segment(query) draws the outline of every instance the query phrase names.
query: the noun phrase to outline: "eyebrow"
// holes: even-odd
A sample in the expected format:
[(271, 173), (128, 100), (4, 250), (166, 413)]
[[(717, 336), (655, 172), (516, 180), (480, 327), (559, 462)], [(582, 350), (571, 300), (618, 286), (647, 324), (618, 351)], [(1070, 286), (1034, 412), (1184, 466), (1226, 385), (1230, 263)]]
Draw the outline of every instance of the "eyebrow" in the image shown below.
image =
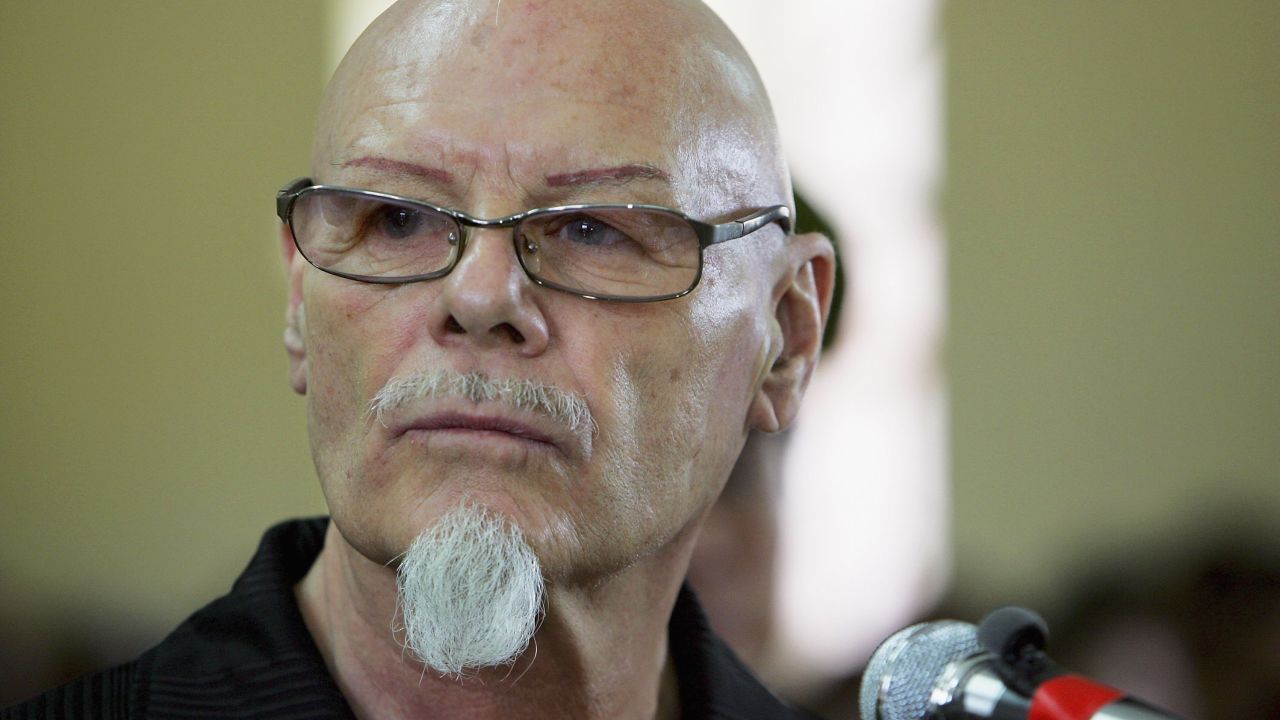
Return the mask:
[(352, 159), (342, 163), (342, 167), (363, 167), (394, 174), (412, 176), (442, 184), (452, 184), (454, 180), (452, 173), (442, 169), (422, 165), (415, 163), (386, 158), (366, 156)]
[[(644, 163), (633, 163), (613, 167), (597, 168), (547, 175), (544, 179), (547, 186), (556, 188), (592, 186), (611, 184), (621, 185), (638, 180), (657, 180), (669, 184), (669, 175), (661, 169)], [(453, 174), (445, 170), (416, 163), (375, 156), (363, 156), (342, 162), (342, 167), (361, 167), (394, 174), (411, 176), (442, 184), (452, 184), (454, 180)]]
[(627, 164), (621, 166), (591, 169), (544, 176), (548, 187), (570, 187), (609, 184), (623, 184), (635, 180), (658, 180), (669, 183), (669, 176), (662, 169), (646, 164)]

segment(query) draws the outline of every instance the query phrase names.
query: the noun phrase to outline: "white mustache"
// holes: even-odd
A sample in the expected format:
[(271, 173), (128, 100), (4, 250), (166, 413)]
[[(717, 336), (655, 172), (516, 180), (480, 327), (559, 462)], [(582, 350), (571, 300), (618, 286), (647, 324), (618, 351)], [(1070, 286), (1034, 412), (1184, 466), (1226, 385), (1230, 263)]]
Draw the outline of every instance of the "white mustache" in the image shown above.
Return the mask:
[(384, 414), (412, 402), (425, 399), (462, 398), (475, 402), (500, 402), (518, 410), (543, 415), (565, 426), (573, 433), (588, 432), (595, 434), (596, 425), (586, 400), (577, 394), (554, 386), (523, 378), (492, 378), (480, 372), (459, 373), (446, 369), (420, 370), (408, 375), (393, 377), (369, 401), (368, 413), (385, 427)]

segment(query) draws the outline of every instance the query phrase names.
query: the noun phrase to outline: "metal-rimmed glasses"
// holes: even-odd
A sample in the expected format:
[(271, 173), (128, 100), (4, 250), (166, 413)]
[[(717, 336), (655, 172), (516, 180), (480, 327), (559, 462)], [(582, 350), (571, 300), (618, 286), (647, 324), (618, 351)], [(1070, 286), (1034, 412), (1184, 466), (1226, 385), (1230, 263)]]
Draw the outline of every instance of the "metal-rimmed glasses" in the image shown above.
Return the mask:
[(682, 297), (696, 288), (702, 273), (704, 248), (748, 235), (774, 222), (791, 233), (790, 209), (780, 204), (732, 221), (714, 224), (694, 220), (671, 208), (639, 204), (583, 204), (534, 209), (497, 219), (485, 219), (418, 200), (375, 191), (313, 183), (310, 178), (298, 178), (277, 191), (277, 214), (288, 227), (299, 251), (310, 264), (327, 273), (361, 282), (391, 284), (418, 282), (443, 277), (456, 266), (467, 244), (463, 228), (513, 228), (513, 244), (522, 269), (535, 284), (592, 299), (626, 302), (652, 302)]

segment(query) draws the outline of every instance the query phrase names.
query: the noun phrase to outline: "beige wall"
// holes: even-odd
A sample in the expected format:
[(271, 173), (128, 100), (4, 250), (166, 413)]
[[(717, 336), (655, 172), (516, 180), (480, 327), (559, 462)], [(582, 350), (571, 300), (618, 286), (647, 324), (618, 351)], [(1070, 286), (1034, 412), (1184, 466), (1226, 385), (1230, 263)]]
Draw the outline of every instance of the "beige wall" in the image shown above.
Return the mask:
[[(1247, 508), (1269, 528), (1280, 513), (1280, 87), (1279, 5), (1232, 2), (956, 2), (948, 7), (942, 28), (948, 53), (949, 150), (945, 209), (950, 246), (952, 400), (958, 585), (963, 596), (983, 602), (1017, 599), (1051, 604), (1063, 588), (1063, 566), (1178, 536), (1217, 508)], [(92, 609), (94, 622), (138, 627), (141, 635), (161, 633), (229, 585), (266, 525), (280, 518), (322, 511), (306, 448), (302, 402), (288, 391), (281, 342), (283, 295), (271, 193), (303, 171), (324, 60), (321, 3), (226, 0), (204, 3), (10, 3), (0, 24), (0, 204), (5, 234), (0, 246), (0, 583), (9, 590), (0, 617), (42, 617)]]
[(1237, 523), (1262, 533), (1275, 551), (1280, 545), (1280, 267), (1280, 4), (1264, 1), (1187, 2), (1098, 0), (1087, 2), (952, 2), (944, 23), (948, 70), (948, 183), (944, 200), (950, 255), (950, 366), (959, 593), (982, 604), (1017, 598), (1051, 608), (1072, 591), (1074, 569), (1121, 561), (1143, 572), (1207, 541), (1214, 527)]
[(0, 250), (0, 583), (9, 599), (0, 602), (0, 624), (13, 633), (49, 614), (123, 635), (163, 633), (198, 605), (225, 591), (270, 521), (323, 510), (306, 447), (302, 402), (289, 391), (281, 342), (284, 290), (273, 212), (273, 193), (280, 184), (307, 171), (310, 124), (321, 86), (322, 22), (319, 3), (249, 0), (209, 2), (7, 3), (0, 21), (0, 200), (3, 234)]

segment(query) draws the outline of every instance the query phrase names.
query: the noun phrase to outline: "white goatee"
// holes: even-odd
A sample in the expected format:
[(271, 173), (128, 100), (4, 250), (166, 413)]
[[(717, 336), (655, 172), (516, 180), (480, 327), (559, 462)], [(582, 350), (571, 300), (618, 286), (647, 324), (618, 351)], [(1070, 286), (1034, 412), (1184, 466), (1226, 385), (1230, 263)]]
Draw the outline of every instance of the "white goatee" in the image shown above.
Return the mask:
[(518, 528), (479, 508), (465, 504), (441, 517), (437, 523), (417, 537), (402, 558), (397, 577), (398, 610), (404, 624), (392, 629), (403, 634), (403, 646), (430, 669), (447, 676), (461, 676), (468, 670), (511, 664), (527, 648), (534, 634), (543, 601), (544, 583), (538, 559)]

